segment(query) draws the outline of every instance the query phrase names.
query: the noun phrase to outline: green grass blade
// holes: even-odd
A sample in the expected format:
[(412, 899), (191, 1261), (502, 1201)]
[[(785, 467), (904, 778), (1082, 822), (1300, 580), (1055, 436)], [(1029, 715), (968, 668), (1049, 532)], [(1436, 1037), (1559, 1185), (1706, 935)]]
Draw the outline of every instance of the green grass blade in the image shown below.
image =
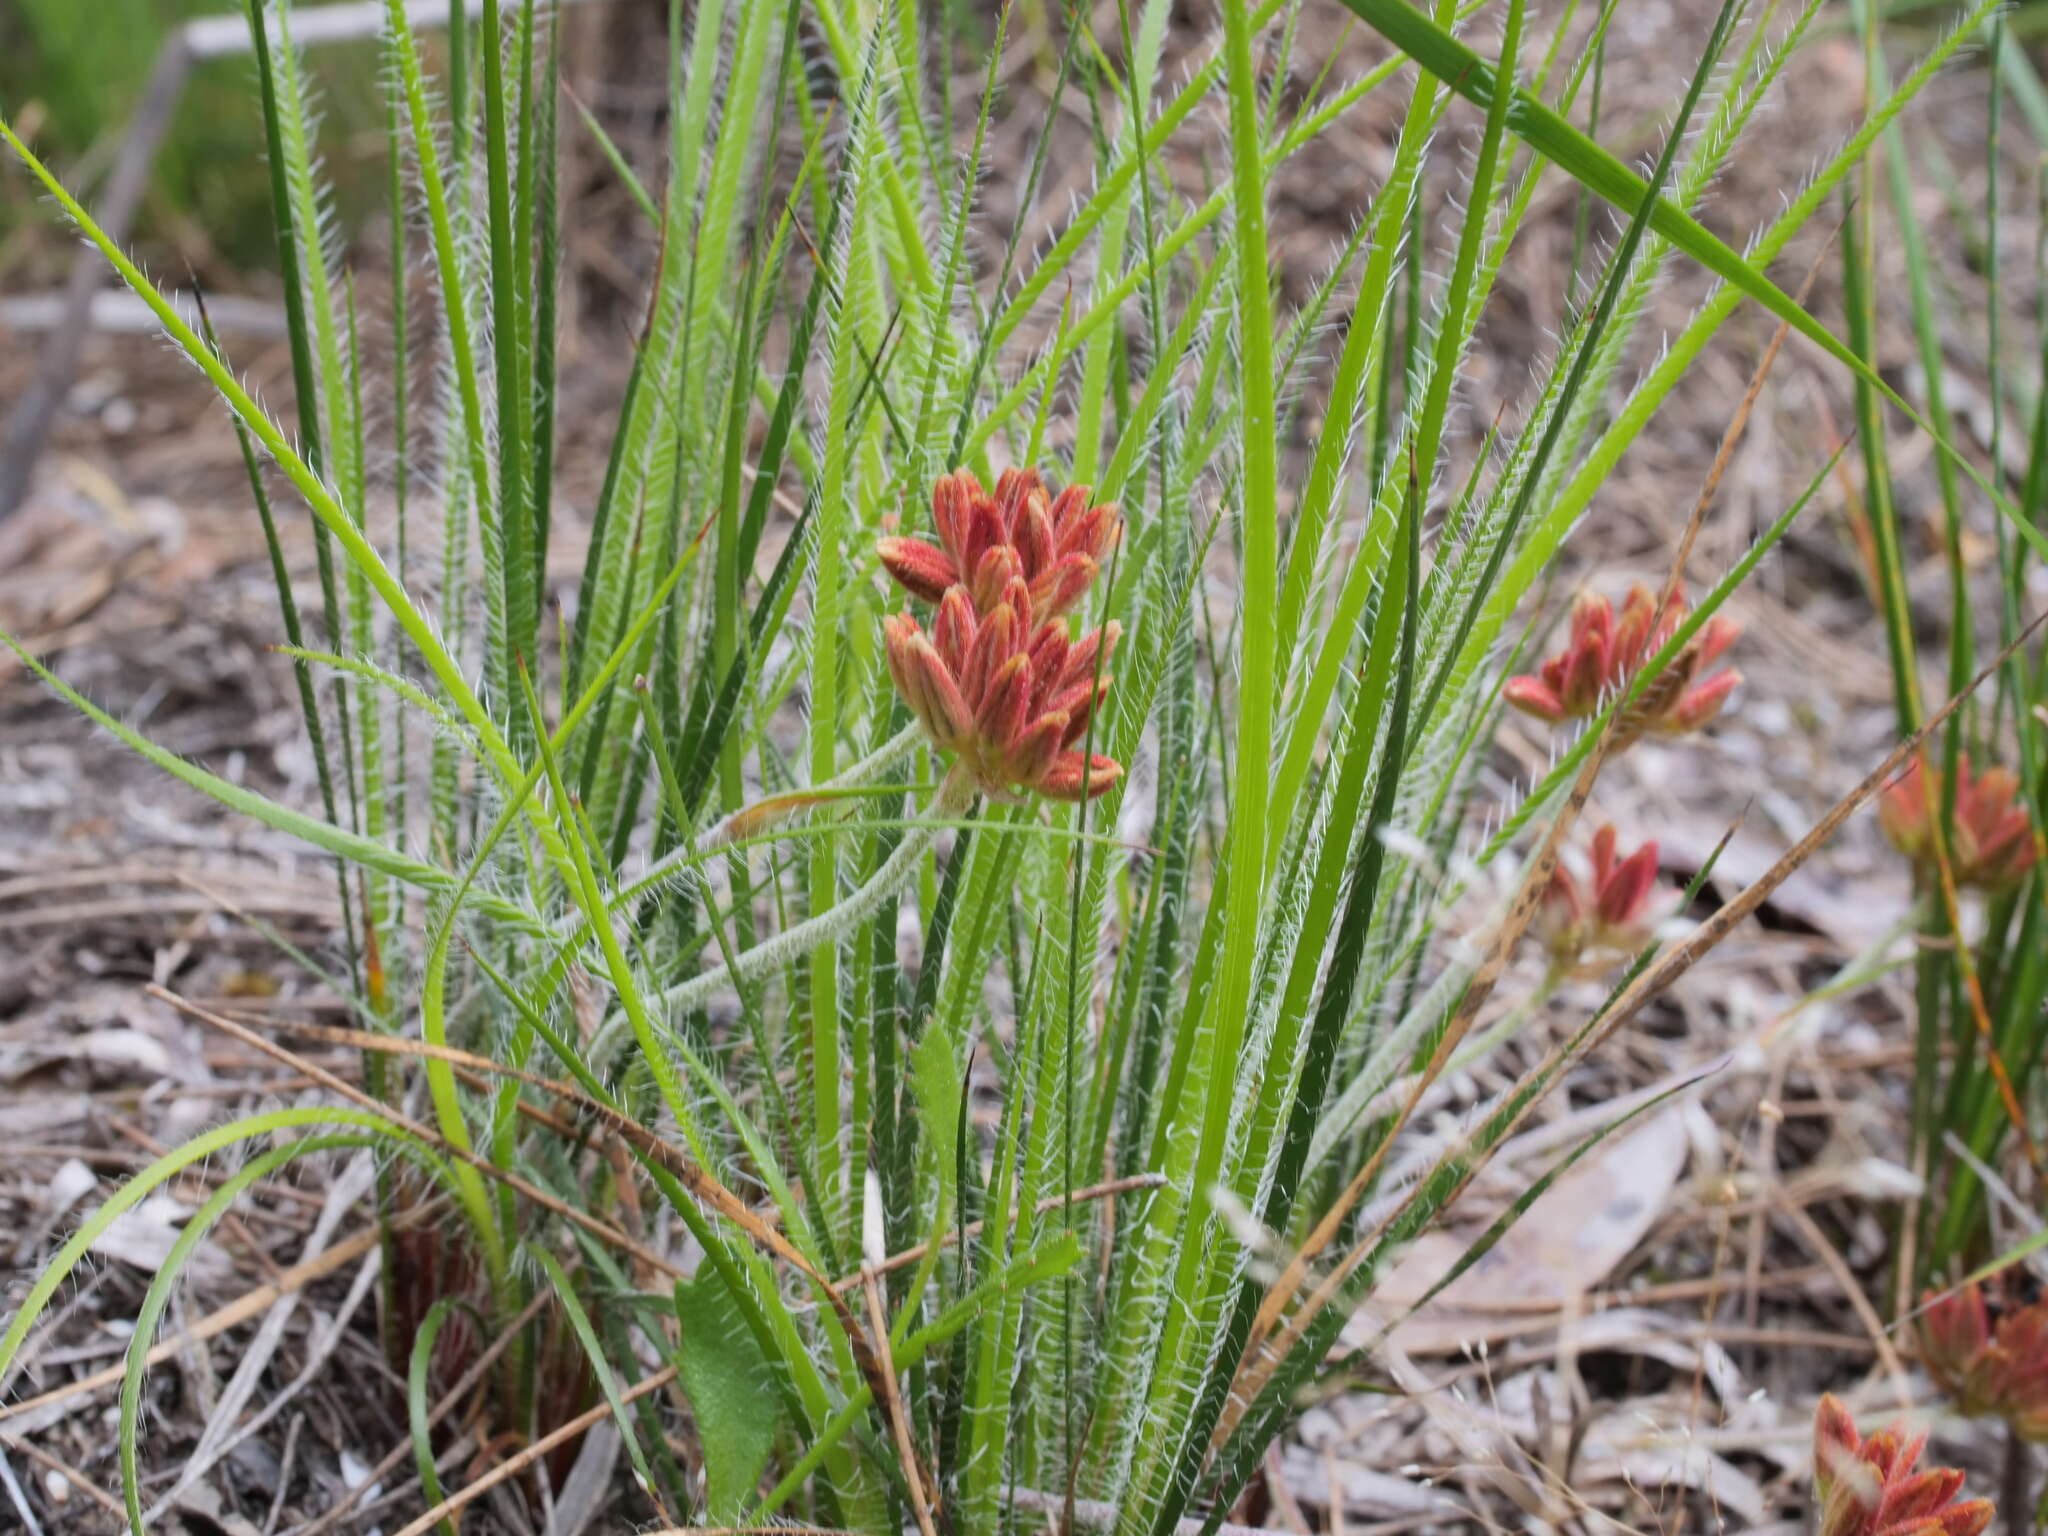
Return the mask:
[[(476, 1326), (482, 1327), (483, 1321), (462, 1297), (444, 1295), (433, 1302), (422, 1319), (409, 1351), (406, 1384), (407, 1422), (422, 1496), (431, 1508), (443, 1502), (444, 1495), (435, 1462), (429, 1416), (428, 1386), (433, 1352), (442, 1327), (457, 1309), (468, 1314)], [(456, 1536), (453, 1521), (444, 1518), (435, 1529), (443, 1536)]]
[(380, 1116), (361, 1110), (316, 1107), (271, 1111), (248, 1116), (194, 1135), (135, 1174), (84, 1220), (59, 1249), (23, 1297), (0, 1340), (0, 1379), (6, 1376), (26, 1338), (54, 1296), (96, 1242), (120, 1216), (186, 1168), (246, 1141), (314, 1125), (346, 1125), (406, 1145), (409, 1137)]
[(153, 1275), (135, 1318), (125, 1362), (116, 1427), (124, 1504), (131, 1536), (146, 1536), (139, 1454), (141, 1396), (147, 1373), (152, 1342), (184, 1268), (205, 1237), (249, 1187), (299, 1156), (371, 1146), (378, 1138), (363, 1133), (305, 1137), (257, 1155), (225, 1177), (195, 1213), (185, 1222)]

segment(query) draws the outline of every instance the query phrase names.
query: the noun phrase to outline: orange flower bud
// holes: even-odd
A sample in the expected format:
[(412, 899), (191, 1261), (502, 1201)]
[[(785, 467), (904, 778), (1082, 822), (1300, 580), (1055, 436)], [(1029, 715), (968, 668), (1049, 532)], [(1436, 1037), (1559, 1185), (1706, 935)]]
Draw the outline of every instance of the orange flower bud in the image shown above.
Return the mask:
[(1005, 776), (1013, 782), (1032, 783), (1043, 776), (1064, 744), (1070, 722), (1063, 713), (1051, 712), (1040, 715), (1027, 726), (1017, 739), (1003, 749)]
[(988, 548), (981, 555), (972, 570), (969, 585), (970, 592), (978, 608), (986, 613), (1004, 600), (1004, 595), (1013, 581), (1023, 581), (1022, 560), (1016, 549), (1008, 544), (1000, 544)]
[(984, 618), (968, 655), (961, 679), (965, 696), (978, 706), (996, 669), (1016, 651), (1019, 628), (1015, 611), (1003, 604)]
[(1047, 621), (1039, 626), (1027, 649), (1042, 693), (1049, 693), (1063, 678), (1068, 656), (1072, 649), (1065, 626), (1055, 621)]
[(1113, 679), (1108, 674), (1098, 679), (1085, 679), (1064, 690), (1052, 699), (1049, 709), (1067, 716), (1069, 722), (1061, 745), (1073, 745), (1083, 738), (1095, 712), (1107, 699)]
[(1676, 703), (1660, 722), (1664, 734), (1685, 734), (1702, 728), (1712, 720), (1742, 681), (1742, 674), (1736, 669), (1728, 669), (1712, 676), (1695, 686), (1681, 692)]
[(1562, 723), (1568, 716), (1562, 697), (1548, 684), (1538, 677), (1525, 675), (1508, 678), (1503, 688), (1503, 699), (1515, 708), (1552, 724)]
[(1071, 487), (1055, 502), (1053, 523), (1056, 533), (1056, 553), (1061, 556), (1076, 553), (1085, 555), (1100, 565), (1119, 541), (1122, 525), (1120, 511), (1114, 502), (1088, 507), (1084, 487)]
[(992, 500), (1005, 528), (1011, 528), (1018, 512), (1027, 500), (1035, 498), (1042, 503), (1046, 497), (1042, 477), (1034, 470), (1013, 467), (1004, 470), (999, 474)]
[(1092, 677), (1098, 669), (1098, 653), (1102, 665), (1106, 666), (1121, 636), (1121, 625), (1112, 621), (1097, 630), (1091, 631), (1069, 648), (1063, 670), (1059, 673), (1058, 686), (1066, 686), (1086, 677)]
[(958, 679), (964, 675), (966, 661), (980, 629), (980, 619), (964, 587), (956, 586), (948, 590), (940, 604), (933, 625), (933, 640), (942, 657)]
[(971, 505), (973, 476), (961, 473), (943, 475), (935, 482), (933, 490), (933, 524), (943, 545), (950, 551), (956, 551), (963, 546), (968, 511)]
[(998, 758), (1023, 733), (1028, 717), (1032, 679), (1029, 658), (1018, 652), (1011, 655), (991, 675), (975, 716), (975, 729), (982, 743)]
[(1112, 759), (1098, 754), (1085, 758), (1080, 751), (1066, 751), (1059, 754), (1038, 781), (1036, 787), (1049, 798), (1076, 802), (1083, 798), (1084, 778), (1086, 798), (1093, 799), (1108, 791), (1122, 775), (1122, 766)]
[(1096, 562), (1085, 555), (1076, 553), (1062, 556), (1033, 582), (1031, 589), (1035, 611), (1046, 617), (1057, 616), (1070, 610), (1092, 584), (1099, 572)]
[(877, 550), (885, 568), (912, 595), (930, 602), (938, 602), (947, 590), (960, 580), (959, 571), (952, 557), (942, 550), (916, 538), (892, 537), (879, 540)]
[(1052, 562), (1055, 551), (1053, 523), (1043, 498), (1033, 497), (1026, 500), (1017, 513), (1011, 531), (1012, 542), (1018, 551), (1025, 576), (1034, 578)]
[(967, 739), (973, 727), (973, 717), (953, 675), (938, 652), (907, 613), (884, 620), (885, 654), (899, 691), (933, 741), (942, 747), (955, 748)]

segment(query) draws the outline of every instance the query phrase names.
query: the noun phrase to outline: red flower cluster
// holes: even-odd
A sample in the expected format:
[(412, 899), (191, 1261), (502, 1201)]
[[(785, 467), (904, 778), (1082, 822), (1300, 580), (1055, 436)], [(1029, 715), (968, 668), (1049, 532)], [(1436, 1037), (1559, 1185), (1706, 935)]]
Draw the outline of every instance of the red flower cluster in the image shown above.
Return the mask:
[(1121, 534), (1121, 516), (1115, 504), (1090, 505), (1090, 487), (1074, 484), (1050, 501), (1037, 472), (1011, 469), (1000, 475), (993, 495), (984, 491), (975, 475), (965, 469), (940, 478), (933, 492), (934, 523), (943, 548), (915, 538), (893, 537), (879, 541), (878, 551), (885, 567), (914, 596), (936, 604), (955, 586), (965, 586), (979, 612), (989, 613), (1002, 601), (1011, 580), (1023, 579), (1038, 617), (1045, 620), (1067, 612), (1093, 582), (1102, 562)]
[(1616, 829), (1605, 824), (1596, 831), (1590, 849), (1589, 868), (1583, 881), (1560, 857), (1531, 927), (1550, 952), (1555, 965), (1564, 968), (1601, 964), (1634, 952), (1647, 943), (1662, 913), (1655, 892), (1659, 853), (1656, 841), (1647, 842), (1626, 858), (1620, 857)]
[(1005, 470), (991, 495), (968, 470), (941, 477), (934, 489), (934, 520), (941, 545), (901, 536), (882, 539), (877, 548), (885, 568), (911, 595), (938, 605), (928, 636), (908, 612), (885, 619), (886, 654), (897, 688), (937, 747), (958, 755), (985, 793), (1005, 796), (1017, 786), (1058, 800), (1092, 798), (1106, 792), (1124, 771), (1114, 759), (1074, 750), (1112, 685), (1105, 667), (1121, 632), (1114, 622), (1072, 640), (1060, 618), (1083, 596), (1121, 533), (1121, 516), (1113, 504), (1091, 505), (1089, 487), (1076, 485), (1050, 499), (1035, 471)]
[[(1573, 604), (1567, 648), (1541, 665), (1538, 674), (1510, 677), (1502, 693), (1508, 704), (1551, 724), (1593, 716), (1676, 631), (1685, 614), (1684, 600), (1674, 597), (1659, 615), (1656, 599), (1640, 582), (1632, 587), (1618, 616), (1610, 599), (1584, 592)], [(1697, 730), (1712, 720), (1742, 679), (1733, 668), (1702, 678), (1701, 673), (1732, 645), (1742, 631), (1737, 622), (1718, 616), (1708, 621), (1629, 711), (1616, 729), (1623, 742), (1643, 734), (1678, 735)]]
[(1820, 1536), (1977, 1536), (1989, 1526), (1995, 1510), (1987, 1499), (1955, 1500), (1965, 1479), (1960, 1471), (1945, 1467), (1913, 1472), (1925, 1444), (1925, 1434), (1903, 1438), (1890, 1428), (1861, 1439), (1846, 1407), (1831, 1394), (1822, 1397), (1815, 1420), (1814, 1478)]
[(2048, 1301), (1994, 1309), (1979, 1285), (1972, 1283), (1927, 1299), (1919, 1323), (1922, 1362), (1964, 1415), (2003, 1418), (2022, 1439), (2034, 1442), (2048, 1441)]
[[(2017, 882), (2033, 864), (2036, 852), (2026, 811), (2017, 801), (2018, 778), (2009, 770), (1998, 766), (1974, 776), (1968, 754), (1959, 756), (1954, 811), (1954, 834), (1948, 852), (1956, 883), (1995, 891)], [(1908, 770), (1883, 791), (1879, 804), (1879, 821), (1888, 839), (1911, 860), (1930, 869), (1936, 867), (1935, 826), (1944, 798), (1944, 778), (1940, 768), (1928, 768), (1917, 755)]]

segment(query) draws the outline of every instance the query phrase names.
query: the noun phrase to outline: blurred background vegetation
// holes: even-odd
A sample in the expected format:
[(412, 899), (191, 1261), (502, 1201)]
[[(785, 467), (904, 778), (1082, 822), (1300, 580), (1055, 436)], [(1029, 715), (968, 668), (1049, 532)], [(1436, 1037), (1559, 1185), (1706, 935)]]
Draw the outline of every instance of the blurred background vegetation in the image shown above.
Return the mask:
[[(8, 0), (0, 6), (0, 100), (36, 146), (91, 203), (113, 162), (159, 51), (176, 28), (193, 17), (239, 13), (239, 0)], [(147, 259), (179, 277), (188, 265), (212, 286), (235, 286), (238, 275), (269, 272), (275, 255), (268, 224), (269, 178), (262, 152), (262, 124), (246, 56), (201, 62), (184, 89), (173, 124), (159, 153), (133, 238)], [(321, 146), (335, 194), (335, 212), (346, 229), (380, 204), (383, 152), (374, 39), (312, 49), (307, 60), (325, 108)], [(33, 196), (11, 166), (0, 199), (0, 286), (38, 286), (58, 279), (76, 247), (47, 201)]]

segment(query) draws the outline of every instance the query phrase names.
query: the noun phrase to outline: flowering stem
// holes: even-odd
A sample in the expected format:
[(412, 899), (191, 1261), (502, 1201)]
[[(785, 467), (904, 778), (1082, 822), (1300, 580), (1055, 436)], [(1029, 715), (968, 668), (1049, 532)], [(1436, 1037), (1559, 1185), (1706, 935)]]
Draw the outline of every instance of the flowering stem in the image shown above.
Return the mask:
[(778, 970), (808, 950), (832, 944), (875, 913), (884, 902), (907, 884), (947, 821), (966, 807), (973, 795), (973, 779), (957, 762), (941, 783), (924, 815), (910, 825), (890, 856), (866, 882), (831, 907), (735, 956), (730, 964), (721, 963), (660, 994), (663, 1006), (681, 1011), (697, 1007), (722, 988), (746, 984)]
[(819, 787), (836, 789), (863, 785), (879, 778), (912, 752), (926, 738), (921, 726), (914, 720), (868, 755)]
[(866, 757), (831, 778), (817, 783), (808, 790), (773, 797), (744, 806), (714, 823), (696, 838), (688, 851), (693, 854), (709, 853), (789, 820), (821, 804), (820, 792), (857, 788), (873, 782), (894, 767), (925, 738), (921, 725), (913, 721)]

